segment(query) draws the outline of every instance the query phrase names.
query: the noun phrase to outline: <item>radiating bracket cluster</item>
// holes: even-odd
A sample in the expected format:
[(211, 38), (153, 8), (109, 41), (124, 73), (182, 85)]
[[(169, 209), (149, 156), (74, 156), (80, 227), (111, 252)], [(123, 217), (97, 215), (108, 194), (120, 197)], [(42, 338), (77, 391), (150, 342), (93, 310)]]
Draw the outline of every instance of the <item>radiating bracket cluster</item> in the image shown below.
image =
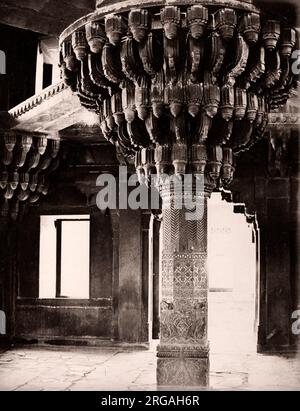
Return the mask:
[(225, 7), (206, 7), (202, 5), (186, 5), (138, 8), (129, 11), (97, 18), (97, 13), (91, 16), (88, 22), (61, 39), (61, 65), (65, 81), (78, 96), (83, 106), (98, 113), (103, 135), (126, 157), (135, 159), (138, 174), (147, 178), (154, 173), (183, 174), (187, 172), (204, 175), (208, 185), (212, 187), (229, 184), (233, 177), (235, 156), (252, 145), (264, 135), (270, 110), (285, 104), (297, 85), (298, 78), (292, 71), (292, 53), (296, 45), (297, 38), (295, 29), (274, 19), (267, 18), (259, 13)]
[(0, 158), (0, 212), (2, 217), (6, 217), (10, 216), (13, 221), (17, 219), (20, 211), (20, 207), (28, 203), (31, 204), (37, 203), (41, 196), (47, 195), (49, 187), (49, 175), (56, 170), (59, 165), (60, 140), (50, 140), (45, 136), (32, 136), (24, 133), (8, 132), (4, 132), (1, 139)]

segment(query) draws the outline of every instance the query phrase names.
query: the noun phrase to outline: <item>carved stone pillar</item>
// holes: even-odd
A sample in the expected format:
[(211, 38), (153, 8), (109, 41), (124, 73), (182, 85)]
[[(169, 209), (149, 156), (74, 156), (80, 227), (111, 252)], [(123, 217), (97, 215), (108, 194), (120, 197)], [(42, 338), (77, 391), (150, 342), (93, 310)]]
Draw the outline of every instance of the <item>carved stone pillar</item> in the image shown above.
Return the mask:
[[(162, 272), (161, 294), (161, 317), (160, 344), (158, 348), (157, 380), (158, 386), (207, 387), (209, 382), (209, 350), (207, 338), (208, 285), (206, 265), (207, 257), (207, 199), (202, 199), (203, 210), (195, 221), (187, 221), (186, 216), (187, 211), (184, 207), (180, 210), (174, 208), (174, 196), (170, 204), (171, 208), (163, 210)], [(169, 194), (165, 192), (161, 194), (165, 200)]]

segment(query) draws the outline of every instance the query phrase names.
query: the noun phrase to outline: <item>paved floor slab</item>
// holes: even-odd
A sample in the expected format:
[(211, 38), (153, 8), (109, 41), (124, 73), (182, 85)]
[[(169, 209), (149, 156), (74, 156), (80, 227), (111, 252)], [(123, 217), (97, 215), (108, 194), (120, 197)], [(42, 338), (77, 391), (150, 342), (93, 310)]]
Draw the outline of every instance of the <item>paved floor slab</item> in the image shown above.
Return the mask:
[[(15, 391), (74, 391), (137, 390), (141, 391), (156, 390), (155, 376), (156, 366), (155, 347), (147, 351), (122, 351), (118, 349), (54, 347), (40, 348), (34, 348), (14, 349), (0, 354), (0, 390)], [(293, 356), (280, 356), (252, 354), (218, 353), (211, 355), (211, 389), (222, 390), (300, 390), (300, 359)]]

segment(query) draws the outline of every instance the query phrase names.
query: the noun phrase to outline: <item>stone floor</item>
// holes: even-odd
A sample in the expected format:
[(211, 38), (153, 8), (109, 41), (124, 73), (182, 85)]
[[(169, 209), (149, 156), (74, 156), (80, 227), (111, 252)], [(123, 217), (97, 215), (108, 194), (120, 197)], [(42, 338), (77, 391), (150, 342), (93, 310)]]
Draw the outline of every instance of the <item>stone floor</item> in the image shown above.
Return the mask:
[[(31, 391), (75, 391), (79, 390), (90, 391), (123, 390), (156, 390), (155, 381), (155, 351), (154, 347), (149, 351), (121, 351), (116, 349), (90, 348), (72, 348), (68, 347), (60, 348), (37, 348), (16, 349), (0, 353), (0, 390)], [(228, 354), (211, 354), (211, 389), (220, 390), (295, 390), (300, 391), (300, 358), (296, 358), (280, 356), (270, 356), (227, 353)]]
[[(101, 391), (110, 390), (156, 390), (156, 344), (154, 343), (149, 351), (127, 351), (116, 348), (112, 349), (96, 348), (44, 347), (20, 348), (0, 353), (0, 390), (66, 390), (70, 391), (83, 390)], [(216, 390), (295, 390), (300, 391), (300, 357), (288, 356), (260, 355), (256, 353), (256, 337), (254, 331), (253, 301), (237, 301), (228, 293), (211, 293), (209, 303), (210, 308), (208, 327), (211, 353), (210, 360), (211, 364), (210, 387)]]

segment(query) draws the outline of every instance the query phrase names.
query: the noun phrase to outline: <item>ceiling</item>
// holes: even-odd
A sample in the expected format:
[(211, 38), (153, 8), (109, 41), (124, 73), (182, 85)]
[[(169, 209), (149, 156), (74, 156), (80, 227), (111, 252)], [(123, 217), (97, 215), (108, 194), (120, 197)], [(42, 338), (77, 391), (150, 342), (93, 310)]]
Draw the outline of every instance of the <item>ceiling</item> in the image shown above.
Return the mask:
[(0, 23), (10, 25), (19, 28), (29, 30), (43, 34), (57, 36), (69, 25), (79, 18), (95, 10), (95, 0), (0, 0)]

